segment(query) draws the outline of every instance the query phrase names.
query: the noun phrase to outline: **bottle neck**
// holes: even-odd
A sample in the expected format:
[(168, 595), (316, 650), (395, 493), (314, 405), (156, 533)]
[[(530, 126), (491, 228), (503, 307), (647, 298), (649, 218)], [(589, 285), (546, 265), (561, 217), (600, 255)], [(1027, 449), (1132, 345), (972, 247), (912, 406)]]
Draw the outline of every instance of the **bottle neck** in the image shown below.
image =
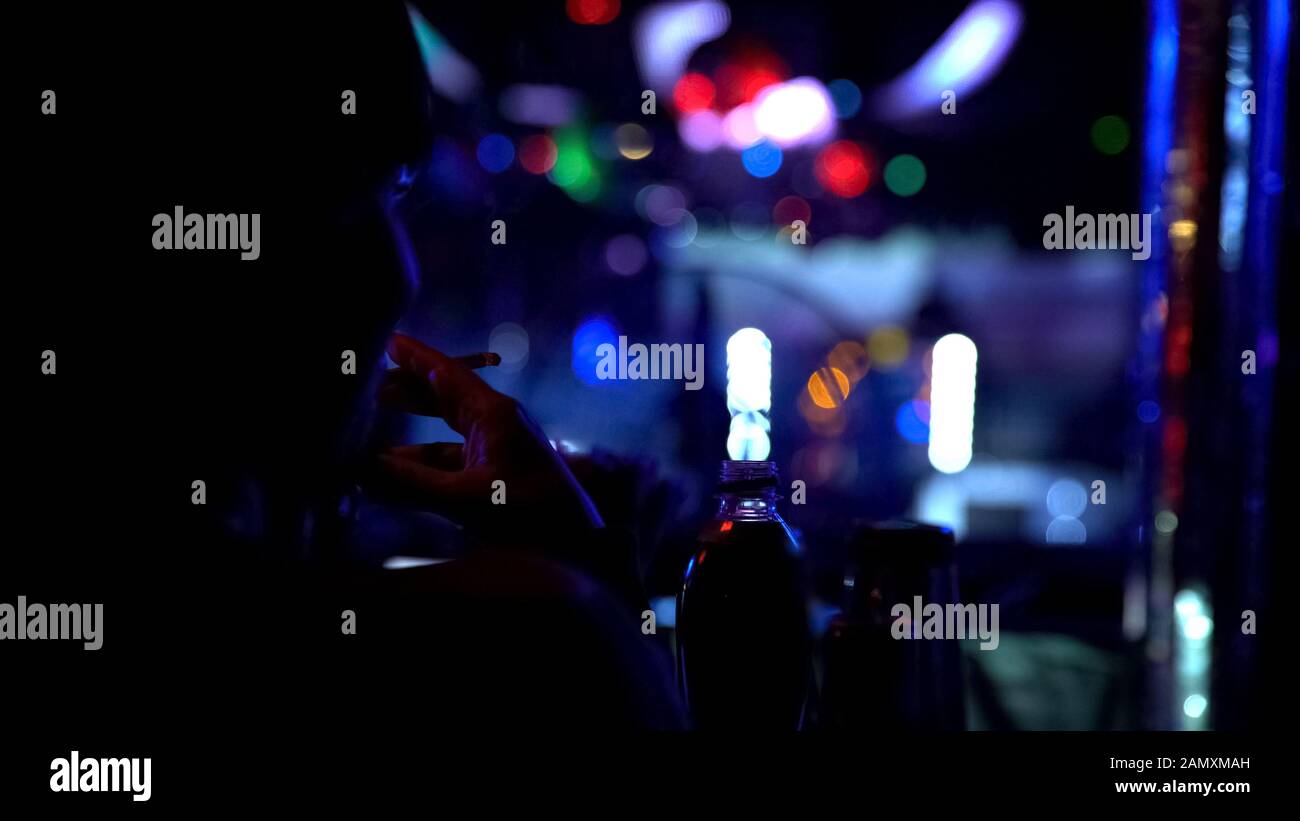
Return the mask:
[(721, 493), (718, 498), (719, 504), (716, 518), (731, 520), (780, 520), (777, 508), (777, 495), (775, 489), (757, 492), (735, 493)]
[(776, 503), (777, 497), (777, 475), (775, 463), (768, 461), (727, 460), (723, 462), (720, 475), (717, 519), (736, 520), (779, 520)]

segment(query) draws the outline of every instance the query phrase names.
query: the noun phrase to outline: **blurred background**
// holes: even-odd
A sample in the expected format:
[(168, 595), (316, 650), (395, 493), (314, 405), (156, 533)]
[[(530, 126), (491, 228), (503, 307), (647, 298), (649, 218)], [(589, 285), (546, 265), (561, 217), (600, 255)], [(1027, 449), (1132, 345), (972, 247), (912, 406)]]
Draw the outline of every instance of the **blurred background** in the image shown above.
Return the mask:
[[(572, 462), (609, 521), (633, 529), (661, 628), (672, 628), (672, 601), (723, 458), (769, 459), (807, 494), (784, 499), (783, 514), (801, 538), (814, 586), (814, 626), (825, 624), (839, 606), (845, 548), (856, 521), (908, 517), (954, 529), (962, 600), (1001, 605), (1000, 651), (968, 653), (967, 726), (977, 729), (1206, 729), (1256, 726), (1266, 714), (1270, 688), (1277, 496), (1288, 444), (1277, 369), (1288, 363), (1279, 335), (1280, 270), (1295, 270), (1295, 196), (1284, 187), (1290, 6), (1278, 0), (1037, 3), (994, 0), (875, 3), (559, 0), (539, 4), (412, 3), (407, 10), (433, 85), (439, 135), (405, 203), (426, 285), (406, 330), (453, 352), (496, 350), (504, 360), (484, 378), (522, 400)], [(680, 381), (599, 381), (596, 348), (621, 336), (638, 343), (703, 343), (703, 389), (688, 392)], [(1076, 214), (1152, 214), (1149, 259), (1121, 250), (1045, 250), (1044, 219), (1072, 207)], [(439, 422), (406, 420), (406, 436), (455, 439)], [(494, 220), (505, 221), (506, 242), (491, 243)], [(424, 560), (389, 556), (390, 567)]]

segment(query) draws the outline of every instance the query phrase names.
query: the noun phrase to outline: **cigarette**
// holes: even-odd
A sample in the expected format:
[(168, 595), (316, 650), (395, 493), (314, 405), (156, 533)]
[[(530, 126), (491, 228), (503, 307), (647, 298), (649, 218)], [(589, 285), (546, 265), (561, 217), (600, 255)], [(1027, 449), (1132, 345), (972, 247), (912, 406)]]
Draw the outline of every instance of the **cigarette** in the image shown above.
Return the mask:
[(454, 357), (455, 361), (469, 369), (478, 369), (489, 366), (498, 366), (501, 362), (501, 356), (492, 352), (483, 352), (470, 355)]

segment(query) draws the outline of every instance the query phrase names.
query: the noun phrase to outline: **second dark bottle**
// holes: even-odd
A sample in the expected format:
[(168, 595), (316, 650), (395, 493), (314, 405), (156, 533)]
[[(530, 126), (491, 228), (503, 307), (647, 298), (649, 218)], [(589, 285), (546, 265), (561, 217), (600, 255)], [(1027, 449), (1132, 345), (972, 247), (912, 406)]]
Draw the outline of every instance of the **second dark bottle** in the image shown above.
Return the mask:
[(678, 681), (696, 727), (703, 729), (747, 729), (790, 730), (802, 728), (808, 707), (812, 678), (812, 647), (798, 543), (777, 511), (777, 475), (773, 462), (725, 461), (722, 468), (716, 517), (702, 529), (694, 556), (689, 560), (677, 605)]

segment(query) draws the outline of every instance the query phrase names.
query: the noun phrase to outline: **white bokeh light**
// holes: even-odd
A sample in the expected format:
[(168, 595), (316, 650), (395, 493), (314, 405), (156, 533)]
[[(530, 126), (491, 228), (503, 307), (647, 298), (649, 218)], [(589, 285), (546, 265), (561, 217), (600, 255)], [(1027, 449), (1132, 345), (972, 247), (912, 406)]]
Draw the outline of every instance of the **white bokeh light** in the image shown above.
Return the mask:
[(729, 457), (734, 460), (765, 460), (770, 452), (770, 422), (768, 417), (771, 407), (771, 342), (763, 332), (755, 328), (744, 328), (734, 333), (727, 342), (727, 407), (732, 416), (727, 445)]

